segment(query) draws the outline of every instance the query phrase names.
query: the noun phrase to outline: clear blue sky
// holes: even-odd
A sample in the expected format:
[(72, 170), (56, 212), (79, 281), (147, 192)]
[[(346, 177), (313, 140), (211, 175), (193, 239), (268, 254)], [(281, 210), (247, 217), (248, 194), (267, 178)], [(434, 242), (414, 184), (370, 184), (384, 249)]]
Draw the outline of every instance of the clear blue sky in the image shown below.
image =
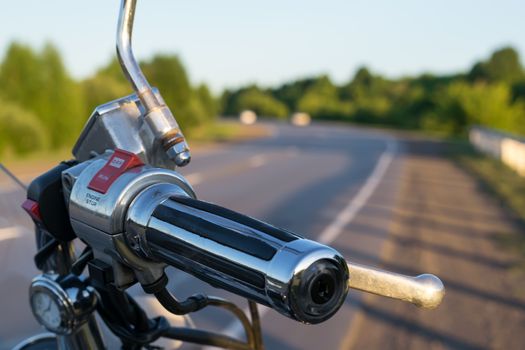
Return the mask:
[[(359, 65), (366, 65), (375, 71), (392, 77), (429, 72), (444, 73), (465, 70), (478, 60), (486, 57), (496, 48), (511, 44), (525, 56), (525, 0), (476, 1), (472, 0), (411, 1), (289, 0), (274, 1), (160, 0), (139, 0), (136, 19), (134, 47), (139, 58), (147, 58), (157, 52), (178, 53), (188, 68), (192, 82), (208, 82), (215, 91), (252, 82), (269, 85), (321, 73), (329, 74), (336, 82), (347, 81)], [(47, 39), (59, 47), (72, 74), (80, 79), (107, 62), (114, 53), (114, 40), (119, 0), (86, 0), (82, 1), (62, 0), (0, 0), (0, 56), (12, 40), (19, 40), (40, 48)]]

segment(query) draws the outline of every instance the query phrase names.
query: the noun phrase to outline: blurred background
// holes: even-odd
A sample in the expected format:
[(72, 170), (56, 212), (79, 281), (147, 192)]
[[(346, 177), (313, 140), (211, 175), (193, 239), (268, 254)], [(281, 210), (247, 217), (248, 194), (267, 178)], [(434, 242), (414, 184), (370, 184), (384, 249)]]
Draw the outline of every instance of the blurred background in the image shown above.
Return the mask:
[[(267, 349), (521, 349), (525, 341), (525, 72), (522, 56), (525, 52), (524, 2), (520, 1), (444, 1), (433, 3), (414, 1), (267, 1), (263, 3), (155, 0), (138, 2), (133, 45), (147, 79), (160, 90), (194, 148), (193, 163), (183, 170), (201, 197), (319, 240), (348, 209), (355, 212), (329, 241), (349, 259), (409, 274), (434, 273), (444, 279), (448, 295), (439, 310), (427, 312), (398, 302), (352, 292), (340, 314), (321, 326), (301, 326), (272, 312), (264, 312), (263, 324)], [(91, 112), (98, 105), (132, 93), (113, 52), (119, 1), (1, 1), (0, 19), (0, 160), (25, 183), (69, 156), (71, 148)], [(0, 309), (11, 311), (0, 314), (0, 348), (10, 348), (16, 341), (39, 330), (27, 306), (27, 285), (36, 272), (30, 263), (34, 250), (30, 223), (17, 208), (25, 193), (4, 175), (0, 181)], [(201, 291), (237, 299), (176, 271), (171, 271), (174, 292), (182, 296)], [(194, 317), (196, 325), (238, 335), (238, 326), (225, 315), (205, 312)], [(149, 299), (151, 313), (160, 309)]]

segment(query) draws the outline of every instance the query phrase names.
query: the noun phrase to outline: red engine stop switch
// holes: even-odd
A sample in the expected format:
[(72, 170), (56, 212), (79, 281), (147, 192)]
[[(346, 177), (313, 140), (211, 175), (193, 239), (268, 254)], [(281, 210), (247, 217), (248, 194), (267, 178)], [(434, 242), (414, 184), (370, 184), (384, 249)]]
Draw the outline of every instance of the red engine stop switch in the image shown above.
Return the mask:
[(116, 149), (105, 165), (99, 170), (89, 183), (88, 188), (103, 194), (105, 194), (114, 181), (122, 174), (130, 169), (140, 166), (144, 164), (140, 158), (136, 154), (122, 150)]

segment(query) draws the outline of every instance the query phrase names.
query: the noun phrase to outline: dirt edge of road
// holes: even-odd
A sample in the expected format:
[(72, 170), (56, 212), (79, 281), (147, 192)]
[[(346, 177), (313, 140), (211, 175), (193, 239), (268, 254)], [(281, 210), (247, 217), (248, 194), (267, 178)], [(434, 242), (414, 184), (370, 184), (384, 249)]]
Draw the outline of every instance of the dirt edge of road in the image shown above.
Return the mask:
[(524, 231), (522, 224), (470, 174), (446, 156), (442, 143), (410, 140), (405, 140), (406, 150), (400, 193), (396, 203), (395, 215), (389, 229), (389, 235), (382, 249), (381, 256), (382, 265), (387, 269), (411, 275), (426, 272), (434, 273), (443, 279), (448, 292), (441, 306), (434, 311), (424, 311), (407, 304), (371, 295), (364, 296), (346, 337), (342, 341), (339, 349), (519, 349), (525, 342), (525, 335), (522, 331), (525, 327), (525, 273), (515, 267), (519, 258), (515, 252), (502, 248), (494, 238), (500, 236), (510, 236)]

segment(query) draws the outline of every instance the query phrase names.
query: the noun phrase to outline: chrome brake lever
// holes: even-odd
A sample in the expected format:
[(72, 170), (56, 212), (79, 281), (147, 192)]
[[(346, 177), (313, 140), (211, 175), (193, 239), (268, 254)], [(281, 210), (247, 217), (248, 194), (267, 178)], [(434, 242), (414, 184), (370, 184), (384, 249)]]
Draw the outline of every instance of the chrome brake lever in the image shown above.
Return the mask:
[(384, 270), (347, 261), (350, 276), (349, 283), (350, 288), (379, 295), (412, 303), (417, 306), (427, 309), (433, 309), (439, 306), (445, 294), (445, 288), (443, 283), (437, 276), (430, 274), (422, 274), (414, 277), (399, 274)]

